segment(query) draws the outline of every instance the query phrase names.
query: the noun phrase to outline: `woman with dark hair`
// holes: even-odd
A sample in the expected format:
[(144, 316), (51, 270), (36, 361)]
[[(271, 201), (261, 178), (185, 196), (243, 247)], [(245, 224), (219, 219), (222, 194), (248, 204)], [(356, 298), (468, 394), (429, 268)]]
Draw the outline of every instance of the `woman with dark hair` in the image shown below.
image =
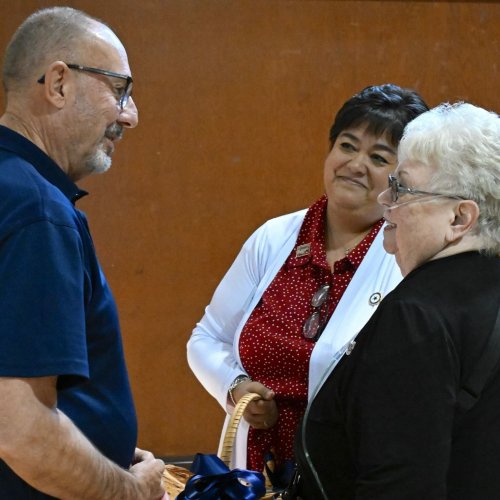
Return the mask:
[(318, 385), (323, 374), (334, 358), (342, 356), (350, 339), (360, 330), (376, 309), (379, 302), (402, 278), (392, 256), (385, 254), (382, 245), (382, 209), (377, 203), (377, 196), (386, 187), (387, 177), (396, 168), (396, 150), (406, 124), (428, 108), (417, 93), (391, 84), (366, 88), (348, 100), (338, 112), (330, 132), (330, 150), (324, 165), (325, 194), (308, 209), (269, 220), (250, 237), (217, 289), (211, 302), (188, 342), (188, 358), (191, 369), (210, 394), (217, 399), (228, 414), (240, 398), (248, 392), (258, 393), (262, 398), (249, 404), (244, 415), (233, 452), (233, 466), (261, 471), (266, 463), (272, 463), (274, 471), (269, 471), (275, 487), (286, 483), (294, 465), (293, 442), (298, 423), (306, 408), (308, 397)]

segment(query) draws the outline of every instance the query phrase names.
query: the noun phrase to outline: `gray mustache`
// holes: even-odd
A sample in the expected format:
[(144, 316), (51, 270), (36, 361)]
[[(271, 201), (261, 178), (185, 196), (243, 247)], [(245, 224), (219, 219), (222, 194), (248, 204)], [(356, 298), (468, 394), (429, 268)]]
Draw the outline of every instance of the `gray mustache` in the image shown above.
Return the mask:
[(123, 126), (122, 126), (118, 124), (113, 124), (106, 129), (105, 134), (106, 137), (111, 140), (121, 139), (123, 135)]

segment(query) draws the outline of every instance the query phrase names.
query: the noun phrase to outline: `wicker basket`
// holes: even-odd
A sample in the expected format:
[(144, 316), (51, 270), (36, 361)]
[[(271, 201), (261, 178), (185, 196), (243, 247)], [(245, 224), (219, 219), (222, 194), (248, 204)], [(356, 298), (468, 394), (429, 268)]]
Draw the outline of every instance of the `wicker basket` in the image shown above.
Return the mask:
[(166, 464), (163, 474), (162, 480), (162, 484), (169, 496), (170, 500), (174, 500), (184, 489), (186, 484), (189, 479), (193, 474), (187, 469), (170, 464)]
[[(220, 457), (223, 462), (229, 467), (230, 465), (235, 438), (240, 421), (247, 406), (252, 401), (261, 397), (255, 393), (248, 393), (239, 400), (232, 414), (224, 436)], [(173, 500), (183, 491), (186, 483), (193, 474), (187, 469), (169, 464), (167, 464), (164, 469), (162, 484), (165, 489), (171, 498)], [(262, 497), (264, 500), (273, 498), (273, 494), (269, 493)]]

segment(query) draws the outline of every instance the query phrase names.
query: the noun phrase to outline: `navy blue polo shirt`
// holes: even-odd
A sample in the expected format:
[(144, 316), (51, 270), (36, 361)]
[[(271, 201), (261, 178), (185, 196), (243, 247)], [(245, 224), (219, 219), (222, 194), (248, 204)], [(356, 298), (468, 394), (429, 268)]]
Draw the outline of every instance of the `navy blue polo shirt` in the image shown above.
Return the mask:
[[(58, 408), (65, 413), (103, 454), (124, 468), (128, 468), (132, 460), (137, 438), (137, 422), (124, 358), (116, 304), (97, 259), (84, 213), (74, 208), (74, 202), (84, 194), (48, 156), (29, 140), (5, 127), (0, 126), (0, 377), (23, 377), (58, 376)], [(19, 478), (0, 459), (0, 498), (49, 498), (36, 492)]]

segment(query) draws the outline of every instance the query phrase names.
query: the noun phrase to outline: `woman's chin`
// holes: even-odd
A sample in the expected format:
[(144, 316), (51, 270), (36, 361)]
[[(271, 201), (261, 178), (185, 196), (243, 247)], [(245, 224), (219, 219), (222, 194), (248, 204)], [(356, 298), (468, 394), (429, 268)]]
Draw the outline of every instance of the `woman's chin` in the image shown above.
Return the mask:
[(384, 228), (383, 239), (383, 246), (385, 251), (390, 254), (393, 255), (397, 252), (397, 247), (394, 228), (390, 228), (386, 227)]

